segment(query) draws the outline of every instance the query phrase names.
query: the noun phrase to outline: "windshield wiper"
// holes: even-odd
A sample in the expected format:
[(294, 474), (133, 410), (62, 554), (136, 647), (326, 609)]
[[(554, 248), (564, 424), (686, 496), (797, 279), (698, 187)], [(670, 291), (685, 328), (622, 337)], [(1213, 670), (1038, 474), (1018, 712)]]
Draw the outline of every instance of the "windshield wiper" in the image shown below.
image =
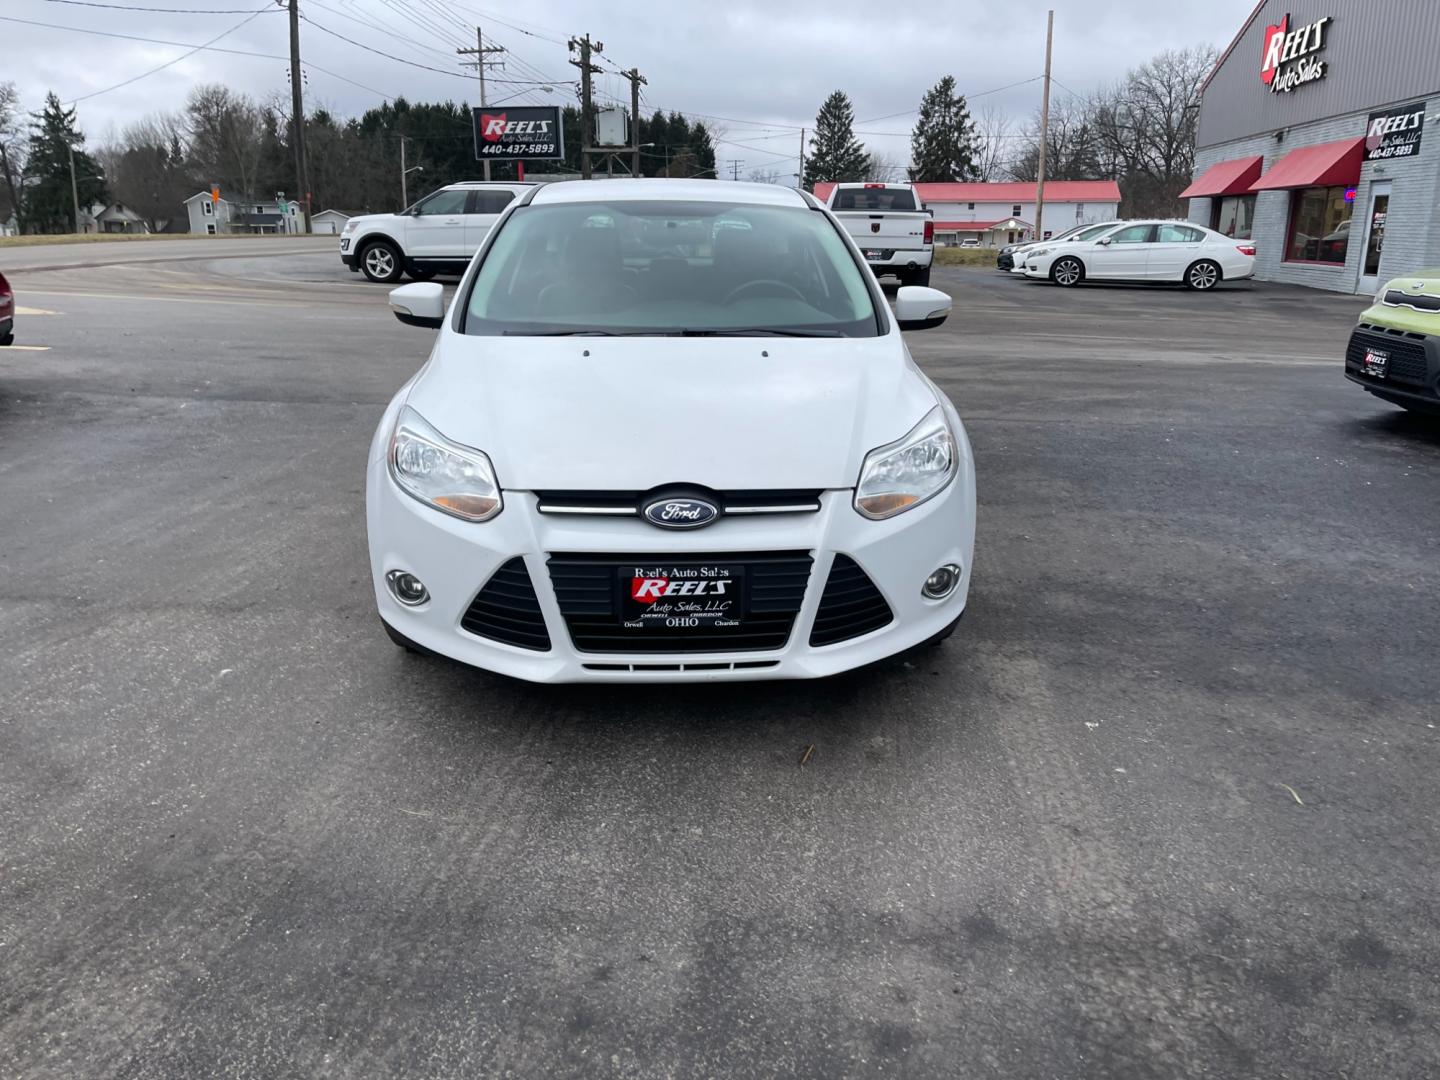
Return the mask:
[(774, 336), (809, 338), (837, 338), (843, 335), (837, 330), (791, 329), (758, 327), (752, 328), (697, 329), (681, 331), (681, 336), (690, 337), (729, 337)]
[(584, 330), (553, 330), (531, 331), (509, 330), (502, 331), (502, 336), (621, 336), (612, 331), (591, 329)]

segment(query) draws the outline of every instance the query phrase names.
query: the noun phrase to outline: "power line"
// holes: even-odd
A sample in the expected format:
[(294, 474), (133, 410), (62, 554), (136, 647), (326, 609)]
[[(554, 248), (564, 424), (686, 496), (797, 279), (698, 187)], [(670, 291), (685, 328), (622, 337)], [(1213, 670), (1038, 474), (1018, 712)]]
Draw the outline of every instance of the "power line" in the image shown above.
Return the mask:
[[(36, 26), (45, 28), (141, 42), (147, 44), (164, 45), (234, 55), (273, 60), (289, 60), (287, 55), (227, 48), (210, 45), (196, 46), (192, 44), (119, 33), (18, 18), (11, 16), (0, 15), (0, 21)], [(394, 97), (306, 60), (306, 67), (373, 93), (387, 101)]]
[(262, 8), (258, 13), (252, 9), (204, 9), (136, 6), (125, 4), (105, 3), (94, 0), (45, 0), (51, 3), (59, 3), (76, 6), (137, 12), (146, 12), (213, 15), (224, 14), (258, 14), (264, 12), (277, 12), (283, 9), (271, 7)]
[[(963, 95), (967, 101), (976, 98), (987, 96), (1034, 82), (1039, 81), (1044, 78), (1042, 74), (1030, 78), (985, 91)], [(860, 125), (877, 122), (888, 119), (915, 114), (920, 110), (917, 108), (855, 122)]]
[[(310, 25), (336, 38), (363, 50), (406, 65), (433, 72), (463, 79), (469, 82), (469, 77), (463, 73), (451, 71), (408, 60), (366, 45), (317, 23), (312, 19), (302, 14), (301, 18)], [(526, 85), (535, 85), (537, 80), (523, 80), (495, 79), (494, 82), (507, 84)]]
[(196, 46), (168, 61), (160, 65), (114, 85), (72, 99), (68, 104), (72, 105), (129, 85), (176, 64), (197, 52), (206, 49), (215, 42), (234, 32), (252, 21), (261, 14), (277, 9), (266, 7), (249, 13), (247, 17), (201, 45)]

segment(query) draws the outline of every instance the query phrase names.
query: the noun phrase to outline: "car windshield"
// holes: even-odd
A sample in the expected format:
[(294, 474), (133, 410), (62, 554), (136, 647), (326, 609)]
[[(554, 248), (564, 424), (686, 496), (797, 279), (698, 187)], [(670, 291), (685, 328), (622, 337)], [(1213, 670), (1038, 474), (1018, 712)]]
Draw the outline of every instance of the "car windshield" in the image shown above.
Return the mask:
[(806, 208), (714, 202), (616, 200), (612, 202), (555, 203), (519, 207), (503, 223), (478, 270), (465, 308), (464, 333), (480, 335), (637, 334), (702, 334), (876, 337), (880, 327), (869, 287), (853, 255), (826, 215)]
[(832, 209), (838, 211), (862, 210), (873, 211), (914, 211), (918, 210), (912, 190), (904, 188), (888, 188), (881, 185), (867, 185), (862, 188), (842, 187), (836, 190)]

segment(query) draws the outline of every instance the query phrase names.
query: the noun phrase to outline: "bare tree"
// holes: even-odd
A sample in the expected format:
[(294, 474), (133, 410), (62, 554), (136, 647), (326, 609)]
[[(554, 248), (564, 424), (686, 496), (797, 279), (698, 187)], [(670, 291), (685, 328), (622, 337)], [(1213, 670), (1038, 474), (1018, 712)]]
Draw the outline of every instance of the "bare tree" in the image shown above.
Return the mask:
[(97, 158), (102, 162), (112, 193), (118, 201), (143, 217), (152, 231), (161, 232), (169, 222), (181, 214), (183, 200), (205, 181), (194, 177), (189, 166), (186, 119), (179, 114), (163, 113), (154, 115), (125, 128), (121, 135), (97, 153)]
[(1010, 156), (1007, 144), (1010, 140), (1011, 119), (992, 104), (987, 104), (980, 111), (976, 119), (976, 132), (979, 149), (975, 159), (975, 166), (981, 181), (988, 182), (1002, 180), (1006, 164)]
[(905, 182), (908, 178), (908, 170), (891, 155), (875, 152), (870, 155), (870, 163), (868, 173), (869, 178), (881, 182)]
[(749, 171), (747, 178), (751, 183), (774, 184), (782, 184), (782, 174), (778, 169), (770, 168), (754, 168)]
[(20, 109), (18, 93), (13, 82), (0, 83), (0, 171), (3, 175), (5, 189), (0, 194), (0, 222), (13, 213), (22, 233), (25, 225), (25, 210), (22, 197), (28, 158), (28, 135), (23, 113)]
[(1120, 178), (1126, 213), (1145, 215), (1171, 215), (1180, 212), (1179, 192), (1188, 184), (1193, 172), (1197, 120), (1201, 85), (1216, 61), (1216, 51), (1209, 45), (1162, 52), (1149, 62), (1129, 72), (1121, 84), (1096, 94), (1087, 105), (1098, 141), (1101, 163)]
[[(1091, 105), (1077, 97), (1052, 102), (1046, 154), (1046, 179), (1071, 180), (1106, 179), (1113, 177), (1113, 173), (1107, 175), (1102, 163), (1101, 144)], [(1037, 111), (1024, 132), (1008, 171), (1012, 179), (1030, 181), (1037, 179), (1038, 173), (1040, 119)]]
[(265, 150), (265, 118), (260, 107), (246, 95), (235, 93), (220, 83), (195, 87), (186, 103), (187, 126), (190, 137), (190, 156), (201, 184), (215, 183), (244, 196), (254, 196)]

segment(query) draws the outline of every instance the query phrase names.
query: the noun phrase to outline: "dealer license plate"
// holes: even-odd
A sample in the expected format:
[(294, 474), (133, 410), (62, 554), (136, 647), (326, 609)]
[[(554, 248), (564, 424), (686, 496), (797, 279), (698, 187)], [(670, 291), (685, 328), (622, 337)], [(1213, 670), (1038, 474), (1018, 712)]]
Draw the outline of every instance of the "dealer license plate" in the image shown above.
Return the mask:
[(731, 564), (684, 564), (653, 563), (645, 565), (626, 565), (618, 569), (622, 606), (622, 626), (639, 631), (655, 630), (682, 631), (691, 629), (739, 626), (745, 612), (744, 567)]
[(1371, 348), (1367, 348), (1363, 360), (1364, 374), (1377, 378), (1385, 378), (1388, 364), (1389, 355), (1386, 351)]
[(884, 257), (884, 252), (880, 250), (866, 250), (864, 253), (866, 260), (870, 262), (882, 261)]

